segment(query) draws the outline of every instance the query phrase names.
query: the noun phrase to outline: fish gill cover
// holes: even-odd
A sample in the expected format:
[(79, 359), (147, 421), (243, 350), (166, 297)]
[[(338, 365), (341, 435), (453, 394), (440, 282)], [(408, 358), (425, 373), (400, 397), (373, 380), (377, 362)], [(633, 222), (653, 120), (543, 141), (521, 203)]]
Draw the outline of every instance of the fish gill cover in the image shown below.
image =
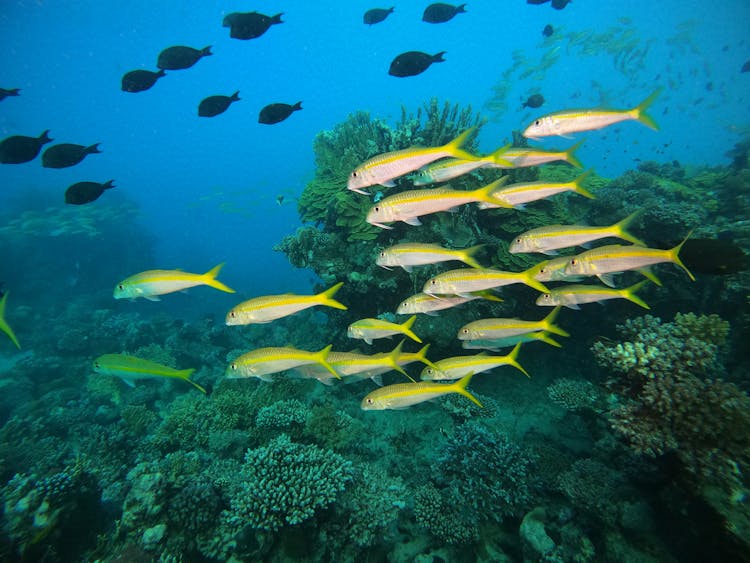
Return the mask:
[[(76, 4), (8, 2), (3, 11), (5, 56), (0, 84), (0, 461), (2, 504), (0, 559), (33, 561), (498, 560), (522, 561), (747, 560), (750, 552), (748, 351), (750, 184), (746, 2), (680, 3), (488, 2), (399, 6), (256, 3), (248, 6), (86, 2)], [(627, 237), (589, 240), (593, 254), (571, 234), (602, 232), (625, 220)], [(587, 295), (552, 309), (535, 305), (542, 293)], [(529, 249), (514, 244), (524, 232), (558, 239)], [(433, 167), (450, 165), (452, 177), (443, 185)], [(378, 257), (400, 251), (399, 268)], [(349, 182), (358, 171), (376, 182)]]

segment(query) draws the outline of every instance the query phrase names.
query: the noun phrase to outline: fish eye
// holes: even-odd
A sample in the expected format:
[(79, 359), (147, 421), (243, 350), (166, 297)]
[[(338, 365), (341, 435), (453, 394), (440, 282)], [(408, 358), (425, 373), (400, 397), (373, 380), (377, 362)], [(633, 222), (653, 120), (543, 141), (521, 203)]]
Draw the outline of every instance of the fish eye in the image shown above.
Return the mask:
[(97, 362), (95, 362), (94, 365), (95, 368), (99, 368), (100, 366), (101, 365)]
[(433, 285), (433, 286), (437, 284), (435, 283), (437, 283), (435, 279), (431, 279), (433, 280), (430, 280), (431, 285)]
[(233, 364), (230, 364), (230, 366), (232, 370), (236, 370), (237, 369), (237, 365), (235, 363), (231, 363)]
[(357, 176), (357, 172), (355, 171), (351, 173), (351, 177), (356, 178)]
[(465, 328), (463, 330), (462, 328), (462, 333), (465, 334), (469, 334), (469, 330)]
[(117, 286), (119, 290), (124, 290), (124, 288), (123, 284), (120, 284)]
[(374, 402), (373, 399), (369, 398), (368, 397), (367, 402), (368, 404), (372, 404)]
[(380, 254), (381, 257), (385, 257), (385, 255), (386, 255), (384, 251), (381, 251)]
[(521, 239), (520, 237), (516, 239), (517, 244), (518, 243), (521, 243), (522, 241), (522, 237)]
[(379, 206), (375, 206), (374, 209), (375, 212), (379, 212), (380, 209)]
[(236, 314), (234, 311), (230, 311), (229, 315), (231, 315), (229, 316), (233, 318), (237, 315)]
[(575, 259), (571, 259), (570, 263), (571, 265), (575, 265), (577, 264), (577, 260)]

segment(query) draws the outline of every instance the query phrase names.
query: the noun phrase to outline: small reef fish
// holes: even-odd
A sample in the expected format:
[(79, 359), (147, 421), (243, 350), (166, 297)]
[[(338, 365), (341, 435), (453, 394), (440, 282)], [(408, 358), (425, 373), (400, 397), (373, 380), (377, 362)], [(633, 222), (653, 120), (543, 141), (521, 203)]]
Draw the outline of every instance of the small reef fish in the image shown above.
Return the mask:
[(121, 80), (121, 89), (126, 92), (135, 93), (148, 90), (156, 83), (158, 79), (166, 75), (165, 70), (161, 69), (157, 72), (155, 72), (144, 70), (136, 70), (125, 73)]
[(498, 180), (486, 186), (471, 191), (446, 188), (439, 188), (408, 190), (385, 198), (372, 206), (366, 218), (367, 222), (375, 226), (385, 229), (394, 228), (383, 224), (392, 222), (401, 221), (413, 226), (421, 225), (419, 217), (443, 211), (451, 210), (461, 205), (469, 203), (476, 203), (485, 204), (489, 207), (503, 207), (503, 200), (493, 196), (499, 192), (498, 188), (508, 179), (506, 175)]
[(528, 97), (522, 104), (521, 108), (533, 108), (535, 109), (540, 107), (544, 104), (545, 100), (542, 94), (533, 94)]
[(563, 183), (550, 183), (540, 182), (518, 183), (512, 184), (504, 188), (493, 191), (490, 196), (501, 203), (495, 203), (484, 201), (478, 203), (479, 209), (485, 209), (501, 207), (513, 207), (522, 210), (526, 203), (548, 198), (561, 193), (574, 192), (593, 200), (596, 197), (583, 187), (582, 183), (591, 173), (590, 169), (571, 182)]
[(367, 160), (353, 171), (348, 178), (347, 189), (369, 196), (362, 188), (378, 184), (387, 187), (395, 186), (394, 179), (401, 177), (441, 158), (452, 157), (467, 160), (477, 160), (477, 158), (460, 148), (475, 131), (477, 127), (472, 127), (462, 133), (452, 141), (443, 146), (426, 148), (420, 147), (412, 147), (407, 149), (381, 154)]
[(469, 296), (475, 292), (520, 283), (524, 284), (543, 293), (550, 291), (534, 277), (543, 266), (545, 262), (542, 262), (522, 272), (509, 272), (486, 268), (464, 268), (447, 271), (430, 278), (425, 284), (422, 291), (429, 295), (448, 295)]
[(437, 183), (446, 182), (454, 178), (459, 177), (475, 170), (483, 168), (506, 168), (502, 163), (509, 165), (506, 167), (512, 167), (509, 160), (504, 159), (504, 153), (512, 148), (508, 146), (504, 146), (486, 157), (479, 157), (475, 160), (466, 160), (455, 158), (451, 158), (445, 159), (433, 164), (420, 168), (412, 178), (414, 186), (421, 186), (433, 183)]
[(161, 295), (183, 290), (200, 285), (206, 285), (228, 293), (235, 293), (235, 291), (216, 279), (224, 263), (222, 263), (203, 274), (188, 273), (181, 270), (151, 270), (142, 272), (129, 277), (116, 285), (114, 292), (114, 299), (130, 298), (134, 300), (139, 297), (154, 301), (158, 301)]
[(586, 276), (567, 276), (565, 273), (565, 269), (570, 258), (570, 256), (560, 256), (546, 261), (534, 278), (541, 282), (558, 281), (582, 281)]
[(300, 101), (293, 105), (282, 103), (274, 103), (267, 105), (260, 110), (258, 122), (262, 124), (267, 124), (269, 125), (278, 123), (288, 118), (293, 112), (302, 110), (301, 101)]
[(445, 50), (433, 55), (418, 51), (409, 51), (396, 56), (391, 63), (389, 70), (389, 75), (396, 77), (406, 77), (419, 75), (428, 69), (433, 63), (440, 62), (445, 62), (443, 56), (446, 52)]
[(459, 379), (471, 373), (480, 373), (489, 371), (497, 367), (508, 365), (514, 367), (530, 378), (528, 372), (516, 360), (522, 344), (518, 343), (510, 354), (502, 356), (494, 356), (483, 353), (471, 356), (459, 356), (447, 358), (435, 362), (436, 368), (427, 365), (420, 374), (421, 380), (442, 381)]
[(179, 370), (151, 361), (133, 356), (122, 354), (104, 354), (93, 361), (93, 370), (98, 374), (117, 377), (133, 388), (135, 381), (145, 379), (178, 379), (189, 383), (205, 394), (206, 390), (201, 386), (190, 379), (195, 370), (194, 368)]
[(332, 298), (338, 290), (343, 286), (343, 282), (339, 282), (327, 290), (315, 295), (306, 295), (286, 294), (257, 297), (243, 302), (233, 308), (227, 313), (225, 321), (228, 326), (268, 323), (274, 320), (288, 316), (308, 308), (320, 305), (346, 310), (346, 306)]
[(319, 364), (335, 377), (341, 378), (328, 361), (328, 356), (333, 345), (329, 345), (317, 352), (310, 352), (288, 347), (272, 347), (260, 348), (243, 354), (230, 363), (225, 373), (226, 377), (230, 379), (257, 377), (264, 381), (273, 381), (270, 375), (308, 364)]
[(372, 340), (392, 336), (398, 334), (402, 334), (421, 344), (422, 340), (410, 329), (416, 319), (415, 314), (403, 323), (399, 324), (375, 318), (367, 318), (356, 321), (348, 326), (347, 337), (355, 339), (362, 339), (368, 344), (372, 344)]
[(373, 25), (379, 23), (383, 21), (394, 11), (394, 7), (388, 8), (390, 9), (374, 8), (366, 11), (363, 16), (363, 23), (369, 25)]
[(397, 308), (396, 314), (404, 315), (421, 313), (433, 316), (437, 314), (436, 311), (448, 309), (476, 299), (484, 299), (498, 302), (502, 302), (502, 299), (494, 295), (489, 291), (481, 291), (464, 296), (452, 295), (443, 295), (437, 296), (420, 293), (413, 295), (401, 302)]
[(401, 409), (430, 400), (437, 397), (452, 393), (457, 393), (465, 396), (480, 407), (483, 405), (466, 389), (474, 374), (471, 373), (461, 379), (451, 384), (445, 384), (429, 382), (404, 383), (385, 386), (370, 393), (362, 400), (361, 405), (362, 410), (382, 410)]
[(223, 27), (230, 27), (230, 37), (235, 39), (246, 40), (253, 39), (262, 36), (272, 25), (284, 23), (281, 18), (284, 13), (279, 13), (273, 16), (268, 16), (255, 12), (234, 12), (225, 16), (223, 20)]
[(90, 182), (79, 182), (72, 185), (67, 188), (64, 195), (65, 203), (73, 205), (81, 205), (93, 202), (101, 196), (105, 190), (111, 189), (115, 187), (114, 180), (110, 180), (104, 183)]
[(643, 212), (638, 210), (619, 222), (609, 226), (601, 227), (574, 225), (551, 225), (530, 230), (515, 238), (509, 247), (509, 253), (543, 253), (549, 255), (555, 255), (559, 249), (583, 245), (604, 238), (614, 237), (619, 238), (640, 246), (647, 246), (641, 240), (628, 233), (626, 229)]
[(204, 47), (203, 49), (197, 49), (186, 46), (173, 46), (162, 50), (158, 56), (157, 63), (157, 68), (167, 70), (178, 70), (190, 68), (202, 58), (213, 55), (211, 51), (211, 46)]
[(334, 352), (329, 358), (329, 363), (333, 366), (334, 370), (342, 376), (350, 376), (366, 373), (370, 378), (376, 369), (378, 374), (394, 370), (408, 377), (408, 376), (398, 361), (401, 354), (403, 344), (402, 340), (390, 353), (380, 353), (369, 355), (350, 352)]
[(604, 286), (582, 285), (566, 285), (552, 290), (548, 293), (540, 295), (536, 300), (536, 304), (542, 306), (562, 306), (578, 310), (581, 304), (600, 302), (607, 300), (622, 298), (630, 301), (646, 309), (651, 309), (640, 297), (634, 294), (650, 281), (643, 280), (630, 287), (622, 289), (616, 289)]
[(7, 97), (15, 96), (19, 96), (20, 94), (20, 90), (22, 90), (18, 88), (10, 89), (0, 88), (0, 101), (4, 100)]
[(455, 6), (444, 3), (433, 3), (424, 10), (422, 20), (428, 23), (432, 23), (434, 24), (447, 22), (454, 18), (457, 14), (466, 12), (465, 8), (466, 4), (462, 4)]
[(542, 33), (543, 37), (549, 37), (553, 35), (554, 33), (554, 29), (552, 25), (548, 24), (543, 28)]
[(0, 163), (7, 164), (18, 164), (28, 162), (36, 158), (44, 144), (52, 142), (52, 139), (48, 137), (49, 130), (45, 130), (39, 137), (20, 136), (20, 135), (8, 137), (0, 141)]
[(583, 139), (566, 150), (562, 151), (547, 150), (523, 147), (511, 147), (504, 151), (500, 157), (506, 162), (504, 163), (496, 159), (495, 166), (501, 168), (517, 168), (535, 166), (551, 162), (564, 161), (578, 168), (583, 168), (582, 164), (575, 155), (575, 151), (582, 145)]
[(377, 265), (385, 268), (400, 267), (410, 273), (414, 266), (435, 264), (448, 261), (459, 261), (475, 268), (481, 267), (472, 256), (485, 245), (480, 244), (466, 249), (448, 249), (436, 244), (408, 242), (394, 245), (379, 252), (376, 261)]
[(495, 340), (542, 331), (565, 337), (570, 336), (567, 332), (554, 324), (561, 308), (557, 305), (544, 319), (536, 321), (523, 320), (512, 318), (493, 318), (481, 319), (469, 323), (460, 328), (457, 335), (458, 340)]
[(232, 103), (240, 100), (239, 91), (237, 91), (230, 96), (217, 95), (206, 97), (199, 103), (198, 110), (198, 115), (201, 117), (214, 117), (221, 114), (227, 110)]
[(743, 73), (750, 72), (750, 60), (749, 60), (745, 62), (741, 68), (740, 72)]
[(90, 146), (86, 146), (75, 144), (64, 143), (54, 145), (47, 148), (42, 154), (42, 166), (48, 168), (54, 168), (58, 169), (73, 166), (79, 163), (89, 154), (96, 154), (101, 152), (98, 147), (100, 143), (96, 143)]
[(646, 113), (662, 90), (658, 89), (634, 108), (624, 110), (599, 108), (593, 109), (583, 109), (565, 110), (540, 117), (533, 121), (523, 132), (523, 136), (532, 139), (555, 135), (560, 136), (567, 136), (571, 134), (584, 131), (597, 130), (622, 121), (635, 120), (654, 130), (658, 130), (658, 126), (652, 117)]
[(15, 334), (5, 319), (5, 314), (6, 304), (9, 293), (10, 292), (6, 292), (0, 296), (0, 331), (6, 334), (15, 345), (18, 349), (22, 349)]
[(558, 10), (562, 10), (572, 1), (570, 0), (552, 0), (551, 3), (552, 8)]
[(551, 338), (548, 332), (544, 331), (538, 331), (497, 339), (487, 339), (465, 340), (462, 343), (462, 348), (467, 349), (482, 349), (495, 351), (517, 345), (515, 344), (539, 341), (555, 347), (560, 348), (561, 344)]
[(694, 282), (695, 278), (679, 257), (679, 253), (687, 238), (673, 248), (665, 250), (649, 248), (635, 245), (628, 246), (618, 245), (611, 245), (595, 248), (577, 255), (569, 259), (565, 269), (565, 276), (597, 276), (607, 285), (612, 285), (612, 274), (633, 270), (638, 270), (643, 273), (644, 268), (659, 263), (671, 262), (683, 269)]

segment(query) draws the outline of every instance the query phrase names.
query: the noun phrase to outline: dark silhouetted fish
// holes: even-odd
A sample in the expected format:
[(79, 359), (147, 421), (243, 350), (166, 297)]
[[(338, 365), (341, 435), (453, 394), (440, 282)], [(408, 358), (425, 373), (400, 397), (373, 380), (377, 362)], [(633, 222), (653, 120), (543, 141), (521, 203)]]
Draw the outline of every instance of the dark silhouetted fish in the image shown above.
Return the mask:
[(549, 1), (550, 0), (527, 0), (527, 4), (538, 5), (540, 5), (545, 3)]
[(223, 27), (230, 27), (230, 37), (243, 40), (253, 39), (261, 36), (269, 29), (271, 25), (285, 23), (281, 20), (282, 12), (273, 16), (268, 16), (255, 12), (245, 13), (235, 12), (227, 15), (223, 21)]
[(741, 73), (750, 72), (750, 60), (744, 63), (744, 64), (741, 68)]
[(259, 123), (266, 124), (273, 124), (278, 123), (286, 119), (295, 111), (302, 110), (301, 101), (293, 105), (282, 103), (274, 103), (266, 106), (259, 112)]
[(371, 25), (379, 23), (385, 20), (389, 14), (391, 14), (394, 10), (394, 6), (389, 9), (376, 8), (366, 11), (363, 17), (363, 22), (366, 24)]
[(559, 10), (561, 10), (565, 8), (571, 1), (572, 0), (551, 0), (551, 5), (554, 9)]
[(424, 10), (423, 17), (423, 21), (430, 23), (443, 23), (449, 21), (457, 14), (466, 12), (465, 8), (466, 4), (455, 6), (443, 3), (435, 3), (430, 5)]
[(743, 249), (730, 240), (726, 239), (688, 239), (680, 251), (680, 258), (687, 268), (691, 271), (705, 274), (720, 275), (732, 274), (747, 269), (748, 265), (748, 258)]
[(447, 52), (443, 51), (434, 55), (430, 55), (419, 51), (410, 51), (399, 55), (392, 61), (389, 71), (390, 76), (403, 77), (413, 76), (423, 73), (433, 62), (444, 62), (443, 55)]
[(123, 75), (121, 88), (123, 91), (132, 93), (144, 91), (149, 89), (155, 84), (158, 79), (166, 74), (162, 68), (158, 72), (154, 72), (145, 70), (137, 70), (131, 71)]
[(113, 179), (104, 183), (90, 182), (78, 182), (68, 187), (65, 193), (65, 202), (74, 205), (80, 205), (92, 202), (99, 198), (105, 190), (114, 188)]
[(545, 101), (544, 97), (540, 94), (533, 94), (528, 97), (526, 101), (522, 103), (522, 109), (527, 107), (532, 108), (538, 108), (542, 106)]
[(20, 91), (21, 90), (17, 88), (13, 89), (10, 89), (0, 88), (0, 101), (1, 101), (7, 97), (14, 96), (19, 96)]
[(79, 163), (89, 154), (101, 153), (98, 148), (99, 142), (87, 147), (82, 145), (65, 143), (51, 146), (44, 151), (42, 155), (42, 166), (48, 168), (64, 168), (73, 166)]
[(207, 97), (200, 102), (198, 109), (198, 115), (204, 117), (214, 117), (226, 111), (233, 102), (240, 100), (239, 95), (239, 90), (230, 96), (218, 95)]
[(12, 136), (0, 141), (0, 163), (7, 164), (15, 164), (24, 163), (33, 160), (39, 153), (43, 145), (52, 141), (48, 136), (49, 130), (45, 130), (39, 137), (17, 136)]
[(543, 29), (542, 34), (544, 37), (548, 37), (552, 36), (554, 32), (554, 28), (551, 24), (547, 24)]
[(212, 55), (210, 46), (200, 49), (184, 46), (173, 46), (163, 50), (158, 56), (157, 67), (166, 70), (177, 70), (190, 68), (199, 60), (203, 57)]

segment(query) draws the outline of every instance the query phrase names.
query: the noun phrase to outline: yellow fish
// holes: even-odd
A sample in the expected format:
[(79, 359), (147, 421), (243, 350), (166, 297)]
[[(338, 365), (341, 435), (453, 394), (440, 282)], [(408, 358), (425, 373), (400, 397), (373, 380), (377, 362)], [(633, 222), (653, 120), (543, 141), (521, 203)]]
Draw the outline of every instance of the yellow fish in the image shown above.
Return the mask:
[(114, 299), (128, 298), (133, 299), (143, 297), (152, 301), (159, 301), (159, 295), (161, 295), (183, 290), (200, 285), (206, 285), (228, 293), (236, 292), (215, 278), (225, 263), (221, 263), (204, 274), (187, 273), (181, 270), (149, 270), (131, 276), (117, 284), (114, 290)]
[(10, 326), (7, 323), (4, 316), (6, 303), (9, 292), (5, 292), (0, 299), (0, 331), (4, 332), (16, 346), (19, 350), (21, 348), (19, 342)]
[(612, 299), (624, 298), (646, 309), (651, 309), (635, 292), (641, 289), (650, 280), (643, 280), (630, 287), (622, 289), (617, 289), (604, 286), (584, 285), (567, 285), (553, 289), (548, 293), (540, 295), (536, 300), (536, 304), (542, 306), (556, 306), (561, 305), (573, 309), (580, 309), (579, 304), (599, 302)]
[(511, 164), (513, 164), (504, 158), (505, 151), (511, 150), (510, 145), (506, 145), (493, 153), (485, 157), (481, 157), (474, 160), (466, 160), (455, 158), (445, 159), (425, 167), (421, 168), (413, 178), (413, 184), (416, 186), (421, 186), (433, 183), (442, 183), (481, 168), (496, 168), (501, 167), (508, 168), (513, 166), (503, 166), (497, 162)]
[(257, 377), (265, 381), (274, 381), (269, 375), (307, 364), (319, 364), (340, 380), (340, 377), (330, 364), (327, 359), (333, 345), (329, 345), (317, 352), (310, 352), (288, 347), (269, 347), (256, 349), (240, 356), (230, 363), (225, 373), (226, 377), (230, 379)]
[(502, 303), (502, 299), (492, 294), (491, 291), (480, 291), (463, 296), (453, 295), (443, 295), (437, 296), (420, 293), (414, 295), (406, 299), (399, 304), (396, 313), (400, 315), (421, 313), (433, 316), (437, 315), (436, 311), (447, 309), (477, 299), (483, 299)]
[(486, 268), (462, 268), (441, 273), (428, 280), (423, 287), (423, 292), (429, 295), (449, 295), (468, 296), (475, 292), (517, 283), (522, 283), (541, 292), (546, 293), (549, 289), (534, 278), (544, 266), (546, 262), (542, 262), (522, 272), (509, 272)]
[(566, 110), (546, 115), (536, 119), (524, 130), (523, 135), (531, 139), (555, 135), (562, 136), (568, 136), (573, 133), (600, 129), (613, 124), (629, 120), (635, 120), (654, 130), (659, 130), (655, 120), (645, 112), (653, 103), (662, 90), (658, 89), (637, 106), (631, 109), (622, 110), (614, 109), (586, 109)]
[(470, 373), (452, 384), (445, 384), (429, 382), (404, 383), (385, 386), (370, 393), (362, 400), (361, 405), (362, 410), (379, 410), (402, 409), (441, 396), (452, 393), (457, 393), (465, 396), (480, 407), (483, 405), (466, 389), (474, 374)]
[(467, 349), (484, 349), (492, 351), (497, 351), (501, 349), (510, 347), (520, 343), (540, 341), (552, 346), (560, 348), (561, 344), (551, 338), (548, 332), (544, 331), (538, 331), (497, 339), (486, 339), (466, 340), (462, 342), (462, 348)]
[(502, 154), (502, 158), (510, 163), (512, 166), (506, 166), (501, 163), (496, 163), (496, 167), (503, 168), (517, 168), (535, 166), (551, 162), (560, 161), (564, 161), (578, 168), (583, 168), (583, 165), (575, 155), (575, 151), (580, 147), (583, 141), (580, 141), (564, 151), (557, 151), (523, 147), (513, 147), (509, 148)]
[(231, 326), (240, 325), (268, 323), (277, 319), (282, 318), (308, 308), (320, 305), (346, 310), (348, 307), (332, 298), (342, 286), (344, 282), (339, 282), (327, 290), (315, 295), (307, 295), (285, 294), (257, 297), (243, 302), (231, 309), (226, 316), (226, 324)]
[(476, 130), (476, 126), (465, 131), (453, 140), (444, 146), (427, 148), (417, 147), (381, 154), (369, 159), (354, 170), (348, 178), (347, 188), (358, 193), (369, 195), (360, 188), (379, 184), (388, 187), (395, 186), (394, 179), (414, 171), (443, 157), (453, 157), (468, 160), (477, 160), (478, 157), (473, 156), (460, 148), (472, 133)]
[(130, 386), (134, 387), (134, 381), (144, 379), (156, 379), (165, 378), (182, 380), (192, 385), (205, 394), (205, 389), (190, 379), (190, 375), (196, 370), (192, 368), (183, 370), (179, 370), (138, 357), (122, 354), (104, 354), (93, 361), (93, 371), (99, 374), (117, 377)]
[(565, 337), (570, 336), (567, 332), (553, 324), (562, 307), (558, 306), (543, 319), (538, 321), (530, 321), (511, 318), (488, 318), (470, 322), (460, 329), (456, 337), (460, 340), (496, 340), (539, 331), (545, 331)]
[(623, 239), (637, 245), (646, 246), (643, 242), (625, 230), (641, 213), (640, 210), (633, 213), (621, 221), (609, 226), (602, 227), (575, 225), (549, 225), (527, 231), (514, 239), (509, 248), (509, 253), (529, 253), (536, 252), (551, 255), (557, 254), (557, 249), (583, 245), (604, 238), (610, 237)]
[(485, 245), (480, 244), (466, 249), (448, 249), (436, 244), (409, 242), (394, 245), (379, 252), (376, 261), (377, 265), (385, 268), (396, 267), (401, 267), (408, 272), (412, 271), (412, 266), (434, 264), (447, 261), (460, 261), (472, 267), (477, 268), (481, 267), (472, 256)]
[(565, 276), (597, 276), (607, 285), (612, 285), (611, 279), (613, 274), (631, 270), (637, 270), (644, 273), (649, 266), (660, 263), (671, 262), (682, 268), (687, 273), (691, 280), (695, 281), (695, 278), (679, 257), (679, 252), (688, 239), (687, 236), (680, 244), (673, 248), (665, 250), (649, 248), (635, 245), (628, 246), (618, 245), (610, 245), (596, 248), (582, 253), (569, 259), (565, 269)]
[(410, 329), (416, 319), (416, 315), (414, 315), (402, 324), (399, 324), (375, 318), (367, 318), (356, 321), (349, 326), (347, 332), (348, 338), (360, 339), (364, 340), (367, 344), (372, 344), (372, 340), (400, 334), (407, 336), (419, 343), (423, 341)]
[(574, 192), (593, 200), (596, 197), (583, 187), (582, 182), (592, 173), (588, 170), (571, 182), (561, 183), (533, 182), (512, 184), (504, 188), (493, 191), (490, 195), (496, 201), (486, 200), (478, 202), (479, 209), (497, 208), (501, 207), (523, 209), (526, 203), (543, 199), (565, 192)]
[(421, 380), (443, 381), (459, 379), (470, 373), (482, 373), (504, 365), (511, 365), (528, 377), (530, 377), (524, 368), (516, 361), (521, 346), (519, 342), (511, 353), (503, 356), (493, 356), (483, 353), (471, 356), (459, 356), (447, 358), (435, 362), (436, 367), (426, 366), (421, 373)]
[(481, 202), (488, 207), (513, 207), (509, 204), (505, 204), (503, 200), (493, 195), (499, 192), (498, 188), (507, 181), (507, 175), (486, 186), (470, 191), (445, 188), (438, 188), (415, 190), (409, 190), (387, 197), (373, 205), (366, 218), (367, 222), (375, 226), (386, 229), (393, 228), (382, 223), (401, 221), (413, 226), (421, 225), (419, 217), (430, 214), (453, 209), (463, 204)]

